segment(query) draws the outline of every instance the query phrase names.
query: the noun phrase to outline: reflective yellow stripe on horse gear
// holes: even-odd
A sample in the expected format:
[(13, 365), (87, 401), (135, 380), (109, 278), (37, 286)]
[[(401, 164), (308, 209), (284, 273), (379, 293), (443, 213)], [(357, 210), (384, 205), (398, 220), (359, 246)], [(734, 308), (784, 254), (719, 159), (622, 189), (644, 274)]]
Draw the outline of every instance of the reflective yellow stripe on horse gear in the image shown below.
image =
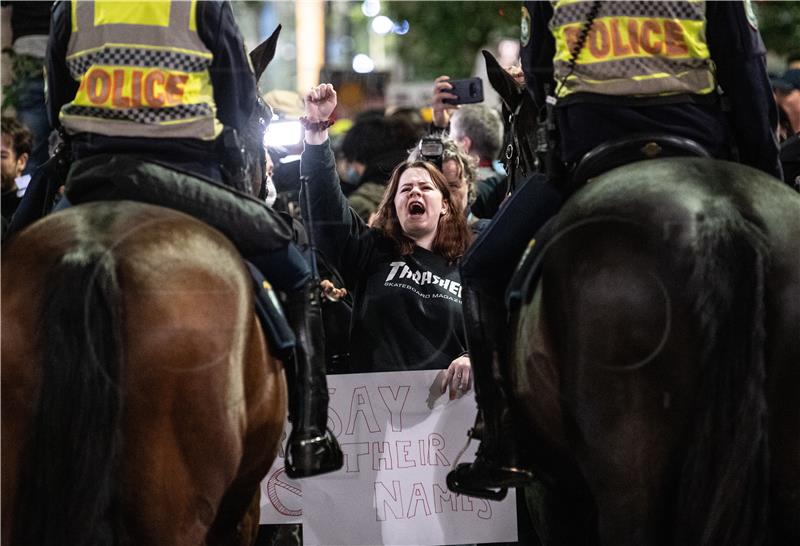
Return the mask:
[(59, 119), (69, 133), (88, 132), (110, 136), (161, 138), (187, 138), (214, 139), (223, 129), (217, 118), (209, 69), (214, 57), (196, 33), (196, 1), (152, 1), (124, 2), (112, 0), (72, 1), (72, 30), (67, 52), (67, 65), (71, 75), (80, 85), (74, 100), (62, 108)]
[[(588, 92), (609, 95), (636, 96), (666, 96), (676, 94), (708, 94), (715, 90), (715, 85), (705, 33), (705, 2), (692, 0), (677, 0), (664, 2), (603, 1), (578, 57), (575, 69), (559, 90), (559, 98), (578, 92)], [(556, 49), (554, 60), (555, 81), (560, 83), (569, 73), (571, 52), (578, 40), (593, 2), (588, 0), (559, 0), (553, 2), (554, 13), (550, 23), (550, 29), (555, 39)]]

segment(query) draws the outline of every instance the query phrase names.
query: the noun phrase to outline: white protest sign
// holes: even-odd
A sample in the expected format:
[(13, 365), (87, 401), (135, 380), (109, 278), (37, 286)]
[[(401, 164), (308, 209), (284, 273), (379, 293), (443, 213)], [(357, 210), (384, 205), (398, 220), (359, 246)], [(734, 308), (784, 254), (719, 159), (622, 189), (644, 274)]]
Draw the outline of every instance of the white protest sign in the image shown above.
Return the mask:
[[(288, 479), (283, 471), (283, 450), (262, 484), (261, 523), (303, 523), (303, 537), (305, 545), (429, 545), (517, 541), (516, 507), (513, 492), (502, 503), (457, 495), (447, 489), (446, 478), (466, 440), (466, 432), (474, 423), (476, 408), (472, 392), (454, 401), (440, 395), (438, 377), (441, 372), (433, 370), (327, 376), (330, 395), (329, 423), (345, 454), (345, 467), (337, 472), (296, 481)], [(477, 445), (474, 441), (462, 457), (462, 462), (473, 460)]]

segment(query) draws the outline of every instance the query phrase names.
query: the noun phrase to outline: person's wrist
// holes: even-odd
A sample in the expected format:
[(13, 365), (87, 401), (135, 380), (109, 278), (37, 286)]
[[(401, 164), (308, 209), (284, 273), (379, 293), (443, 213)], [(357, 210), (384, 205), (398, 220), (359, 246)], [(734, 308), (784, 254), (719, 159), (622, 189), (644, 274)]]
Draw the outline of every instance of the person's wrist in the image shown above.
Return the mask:
[(314, 117), (302, 116), (299, 120), (302, 126), (306, 132), (320, 132), (326, 130), (335, 123), (335, 119), (331, 118), (323, 119), (317, 119)]
[(319, 119), (315, 116), (302, 116), (299, 121), (304, 130), (304, 140), (307, 144), (318, 145), (323, 144), (328, 138), (328, 128), (335, 123), (335, 119), (331, 118), (325, 119)]
[(304, 141), (306, 144), (319, 145), (324, 143), (328, 140), (329, 136), (327, 128), (319, 131), (311, 131), (313, 130), (304, 131)]
[(434, 126), (442, 129), (446, 128), (449, 124), (449, 117), (445, 111), (434, 111), (432, 118), (432, 121)]

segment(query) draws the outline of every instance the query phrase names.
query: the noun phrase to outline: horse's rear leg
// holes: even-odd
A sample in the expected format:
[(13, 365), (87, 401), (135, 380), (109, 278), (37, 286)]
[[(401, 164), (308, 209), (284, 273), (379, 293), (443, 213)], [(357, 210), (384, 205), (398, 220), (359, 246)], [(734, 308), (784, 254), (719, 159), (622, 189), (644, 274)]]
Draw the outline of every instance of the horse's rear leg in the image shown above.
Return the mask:
[(251, 545), (257, 536), (260, 514), (260, 484), (276, 455), (285, 420), (286, 388), (281, 363), (268, 354), (258, 322), (254, 317), (250, 338), (250, 345), (245, 362), (246, 370), (245, 386), (247, 403), (246, 430), (243, 440), (242, 462), (235, 480), (225, 493), (207, 540), (209, 546)]
[(597, 507), (598, 528), (601, 544), (664, 544), (671, 540), (663, 532), (672, 516), (680, 461), (676, 456), (683, 438), (697, 377), (696, 341), (688, 308), (661, 276), (658, 261), (651, 259), (645, 246), (620, 232), (566, 242), (556, 266), (545, 271), (543, 309), (558, 330), (554, 343), (564, 438), (590, 488)]
[(527, 451), (530, 455), (539, 481), (525, 490), (527, 505), (535, 531), (544, 545), (578, 544), (586, 545), (597, 543), (594, 501), (575, 461), (566, 437), (559, 390), (559, 374), (553, 346), (552, 330), (542, 307), (542, 287), (538, 286), (532, 300), (521, 311), (516, 322), (510, 380), (517, 408), (529, 428), (521, 437), (527, 439)]
[[(253, 315), (248, 299), (238, 296), (250, 287), (243, 275), (240, 283), (232, 284), (236, 279), (203, 278), (200, 289), (192, 290), (187, 279), (176, 274), (160, 281), (159, 285), (128, 283), (126, 293), (126, 398), (123, 419), (123, 437), (137, 440), (125, 444), (120, 483), (126, 528), (130, 530), (132, 544), (174, 546), (205, 544), (223, 498), (239, 472), (244, 454), (244, 437), (250, 430), (248, 393), (263, 395), (266, 361), (260, 361), (261, 371), (251, 362), (245, 367), (245, 358), (253, 353), (250, 344)], [(196, 296), (202, 288), (203, 300)]]

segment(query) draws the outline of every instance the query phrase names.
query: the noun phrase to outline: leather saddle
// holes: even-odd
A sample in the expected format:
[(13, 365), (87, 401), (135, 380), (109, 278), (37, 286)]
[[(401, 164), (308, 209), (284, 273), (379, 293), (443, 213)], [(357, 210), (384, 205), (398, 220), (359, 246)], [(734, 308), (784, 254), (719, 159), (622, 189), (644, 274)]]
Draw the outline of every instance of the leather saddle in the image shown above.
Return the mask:
[(639, 133), (603, 143), (593, 149), (584, 156), (573, 170), (568, 182), (570, 193), (576, 190), (592, 179), (603, 173), (624, 165), (640, 161), (659, 158), (684, 156), (689, 157), (711, 157), (708, 151), (695, 141), (687, 138), (673, 135), (656, 133)]

